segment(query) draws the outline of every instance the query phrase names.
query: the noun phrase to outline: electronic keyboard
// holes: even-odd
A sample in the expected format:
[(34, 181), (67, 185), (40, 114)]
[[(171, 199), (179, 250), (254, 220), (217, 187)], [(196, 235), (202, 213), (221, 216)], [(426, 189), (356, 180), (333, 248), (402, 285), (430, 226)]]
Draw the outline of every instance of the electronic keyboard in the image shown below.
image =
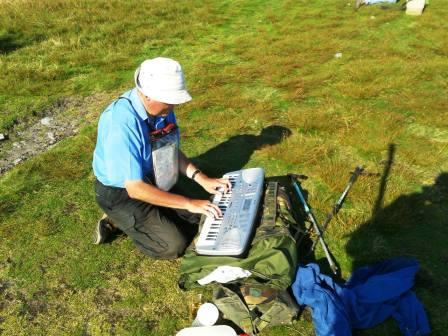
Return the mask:
[(221, 210), (223, 215), (221, 218), (206, 217), (202, 224), (202, 227), (198, 238), (195, 244), (196, 253), (202, 255), (221, 255), (236, 256), (240, 255), (244, 252), (249, 241), (256, 218), (261, 197), (263, 192), (264, 176), (264, 172), (262, 168), (251, 168), (227, 173), (222, 178), (228, 178), (232, 185), (232, 189), (226, 193), (221, 195), (214, 195), (212, 202), (218, 206)]

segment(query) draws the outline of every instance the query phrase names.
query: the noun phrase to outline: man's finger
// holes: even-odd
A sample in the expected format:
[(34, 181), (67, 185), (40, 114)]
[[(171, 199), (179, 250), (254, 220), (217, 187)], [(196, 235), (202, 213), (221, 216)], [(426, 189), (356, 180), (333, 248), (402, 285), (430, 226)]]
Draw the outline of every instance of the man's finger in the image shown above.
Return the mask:
[(212, 211), (208, 210), (204, 211), (206, 212), (206, 216), (211, 218), (215, 218), (215, 216)]
[(205, 204), (201, 209), (201, 213), (202, 213), (208, 217), (212, 218), (214, 217), (214, 213), (213, 213), (208, 205), (209, 204)]
[(231, 190), (232, 189), (232, 185), (231, 184), (230, 179), (226, 178), (225, 179), (221, 179), (221, 182), (225, 184), (227, 188), (227, 190)]
[(217, 195), (222, 195), (224, 192), (223, 188), (222, 190), (221, 187), (217, 187), (219, 188), (213, 188), (211, 189), (211, 193)]
[(212, 203), (211, 202), (208, 206), (210, 212), (212, 212), (216, 219), (222, 217), (222, 213), (218, 206)]
[(222, 189), (222, 192), (225, 193), (226, 193), (231, 190), (231, 184), (229, 179), (221, 178), (216, 180), (222, 185), (217, 189)]
[(218, 205), (214, 204), (213, 204), (216, 209), (217, 209), (218, 213), (218, 214), (220, 218), (224, 216), (223, 215), (222, 211), (219, 207)]

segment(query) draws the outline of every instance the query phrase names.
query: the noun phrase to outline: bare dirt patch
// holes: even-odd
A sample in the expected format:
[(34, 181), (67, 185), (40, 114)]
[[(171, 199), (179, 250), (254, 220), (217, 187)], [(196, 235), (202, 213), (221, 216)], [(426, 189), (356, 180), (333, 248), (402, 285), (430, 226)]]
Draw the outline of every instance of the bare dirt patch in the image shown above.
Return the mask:
[(103, 94), (98, 94), (88, 97), (67, 97), (60, 100), (42, 112), (40, 117), (31, 120), (20, 122), (7, 133), (0, 134), (0, 175), (4, 173), (16, 165), (36, 155), (45, 151), (55, 145), (60, 141), (66, 138), (77, 134), (80, 128), (92, 123), (96, 123), (98, 114), (100, 114), (108, 100), (107, 96)]

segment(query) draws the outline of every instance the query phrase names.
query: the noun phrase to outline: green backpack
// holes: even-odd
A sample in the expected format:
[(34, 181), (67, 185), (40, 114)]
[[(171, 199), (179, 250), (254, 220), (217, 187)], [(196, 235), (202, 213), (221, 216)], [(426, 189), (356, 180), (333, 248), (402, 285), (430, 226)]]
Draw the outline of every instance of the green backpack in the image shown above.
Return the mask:
[(275, 180), (267, 183), (260, 225), (256, 228), (255, 235), (246, 255), (241, 257), (201, 256), (196, 254), (192, 246), (188, 249), (181, 263), (179, 285), (182, 289), (188, 289), (200, 287), (197, 281), (211, 273), (219, 266), (235, 266), (251, 272), (249, 277), (231, 282), (224, 285), (213, 283), (215, 287), (213, 301), (218, 307), (226, 319), (230, 320), (250, 335), (254, 335), (267, 326), (279, 325), (289, 323), (297, 317), (299, 309), (295, 302), (288, 293), (287, 289), (294, 281), (298, 259), (296, 240), (292, 233), (300, 231), (292, 213), (290, 200), (286, 191)]
[(208, 275), (218, 267), (223, 265), (239, 267), (249, 271), (253, 274), (243, 281), (248, 284), (262, 284), (279, 289), (287, 289), (295, 278), (297, 263), (298, 259), (296, 241), (290, 231), (297, 230), (297, 225), (292, 215), (290, 202), (287, 193), (275, 182), (269, 182), (266, 191), (261, 222), (256, 231), (246, 257), (214, 256), (202, 256), (195, 253), (193, 245), (187, 250), (181, 262), (179, 285), (181, 289), (189, 289), (197, 287), (201, 287), (197, 281)]

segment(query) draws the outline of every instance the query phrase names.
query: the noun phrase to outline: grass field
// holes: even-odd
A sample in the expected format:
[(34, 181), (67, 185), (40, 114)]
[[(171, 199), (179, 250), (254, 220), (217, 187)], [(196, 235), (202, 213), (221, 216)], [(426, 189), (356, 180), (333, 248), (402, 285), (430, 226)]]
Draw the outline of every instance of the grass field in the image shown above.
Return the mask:
[[(422, 264), (414, 289), (427, 309), (434, 335), (445, 335), (448, 328), (448, 244), (448, 45), (446, 36), (448, 9), (444, 0), (432, 0), (421, 17), (409, 17), (396, 5), (363, 7), (356, 13), (351, 2), (328, 0), (305, 1), (219, 0), (142, 1), (0, 0), (0, 132), (11, 132), (22, 123), (44, 117), (47, 110), (66, 98), (83, 99), (99, 97), (85, 117), (86, 123), (77, 136), (66, 139), (47, 152), (21, 164), (0, 177), (0, 335), (172, 335), (189, 324), (188, 304), (196, 292), (182, 292), (177, 286), (179, 261), (156, 261), (141, 255), (124, 236), (107, 245), (95, 246), (90, 242), (96, 220), (101, 214), (93, 197), (91, 161), (96, 138), (95, 120), (112, 99), (133, 86), (133, 70), (144, 59), (161, 55), (177, 59), (183, 66), (193, 101), (177, 109), (183, 149), (209, 176), (244, 167), (264, 167), (268, 177), (297, 171), (310, 177), (303, 185), (319, 220), (323, 220), (347, 182), (350, 171), (359, 163), (382, 176), (363, 176), (353, 188), (345, 205), (328, 230), (327, 241), (346, 279), (356, 267), (395, 256), (413, 256)], [(261, 335), (313, 335), (312, 323), (302, 320), (291, 326), (266, 329)], [(358, 335), (400, 335), (396, 323), (389, 321)], [(290, 129), (292, 135), (278, 140), (261, 132), (273, 124)], [(318, 247), (317, 259), (326, 271), (322, 252)]]

